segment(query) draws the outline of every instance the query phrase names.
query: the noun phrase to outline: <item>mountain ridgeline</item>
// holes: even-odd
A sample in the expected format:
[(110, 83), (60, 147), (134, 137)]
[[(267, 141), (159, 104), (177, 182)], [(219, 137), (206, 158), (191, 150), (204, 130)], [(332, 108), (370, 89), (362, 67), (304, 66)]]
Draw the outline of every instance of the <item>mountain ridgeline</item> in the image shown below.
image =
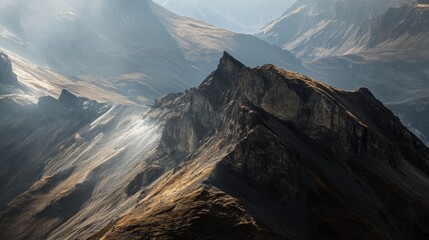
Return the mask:
[[(171, 12), (150, 0), (113, 0), (107, 1), (97, 0), (88, 2), (81, 0), (71, 1), (43, 0), (37, 3), (29, 0), (16, 1), (4, 0), (0, 5), (0, 47), (21, 56), (39, 66), (46, 67), (71, 79), (76, 83), (85, 83), (99, 88), (96, 94), (106, 91), (123, 96), (136, 104), (146, 104), (163, 95), (173, 92), (179, 92), (199, 84), (201, 79), (208, 75), (215, 67), (224, 50), (229, 51), (238, 56), (247, 64), (255, 66), (269, 62), (298, 71), (305, 71), (303, 65), (292, 55), (251, 35), (238, 34), (225, 30), (188, 18), (180, 16)], [(159, 69), (168, 69), (168, 71), (159, 71)], [(89, 93), (86, 97), (92, 97)]]
[[(270, 64), (250, 69), (225, 52), (217, 68), (199, 87), (161, 98), (149, 109), (132, 106), (110, 106), (79, 98), (64, 90), (58, 100), (48, 97), (40, 99), (37, 107), (6, 107), (13, 103), (4, 98), (0, 106), (7, 115), (0, 127), (8, 133), (2, 141), (1, 172), (2, 193), (0, 216), (0, 238), (9, 239), (207, 239), (428, 239), (427, 224), (429, 220), (429, 149), (364, 87), (353, 92), (340, 90)], [(14, 124), (6, 119), (20, 121)]]
[[(304, 61), (310, 75), (333, 86), (349, 90), (364, 86), (368, 88), (383, 102), (391, 106), (404, 102), (419, 102), (429, 96), (429, 51), (427, 47), (429, 43), (429, 5), (421, 1), (389, 0), (363, 0), (359, 1), (343, 0), (302, 0), (297, 2), (280, 17), (269, 24), (257, 34), (261, 38), (272, 43), (278, 45), (291, 52), (298, 58)], [(394, 108), (395, 113), (402, 118), (409, 128), (424, 139), (428, 139), (429, 133), (416, 115), (412, 116), (401, 108)]]
[(188, 239), (192, 238), (223, 239), (422, 239), (429, 237), (426, 226), (429, 216), (429, 181), (429, 149), (401, 124), (399, 120), (366, 89), (349, 92), (336, 89), (298, 74), (269, 65), (252, 69), (245, 66), (225, 52), (217, 69), (199, 87), (180, 94), (171, 95), (159, 100), (149, 114), (155, 118), (161, 117), (166, 118), (164, 129), (155, 159), (165, 164), (172, 160), (180, 165), (147, 187), (143, 187), (143, 195), (136, 209), (111, 224), (95, 235), (92, 239), (137, 239), (141, 237), (165, 239)]

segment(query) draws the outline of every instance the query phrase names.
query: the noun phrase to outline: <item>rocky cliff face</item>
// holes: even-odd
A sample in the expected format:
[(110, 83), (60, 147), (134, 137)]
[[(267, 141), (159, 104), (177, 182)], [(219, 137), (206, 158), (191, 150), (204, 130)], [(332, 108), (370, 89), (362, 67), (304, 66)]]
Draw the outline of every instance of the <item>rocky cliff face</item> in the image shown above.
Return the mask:
[[(176, 239), (202, 238), (213, 239), (424, 239), (429, 236), (426, 226), (429, 219), (429, 149), (366, 89), (360, 89), (354, 92), (341, 91), (298, 74), (286, 71), (272, 65), (267, 65), (252, 69), (243, 65), (229, 55), (225, 53), (217, 69), (199, 87), (180, 94), (171, 95), (159, 100), (149, 114), (153, 119), (165, 119), (165, 125), (157, 152), (153, 156), (153, 161), (165, 166), (169, 164), (174, 167), (151, 184), (142, 186), (135, 185), (133, 189), (140, 189), (139, 203), (133, 211), (110, 224), (93, 236), (94, 239), (137, 239), (141, 238)], [(139, 177), (144, 179), (144, 171)]]
[(1, 131), (0, 180), (0, 239), (291, 239), (426, 239), (428, 234), (426, 226), (429, 219), (429, 150), (422, 142), (403, 126), (400, 121), (365, 88), (352, 92), (342, 91), (299, 74), (286, 71), (273, 65), (250, 69), (225, 52), (217, 69), (200, 86), (179, 94), (171, 94), (157, 101), (150, 110), (128, 106), (108, 106), (77, 97), (65, 90), (58, 99), (47, 97), (40, 99), (38, 106), (22, 107), (4, 98), (0, 103), (0, 109), (6, 114), (0, 123)]
[[(429, 6), (415, 1), (355, 1), (343, 0), (337, 1), (323, 0), (300, 0), (280, 18), (271, 23), (260, 33), (260, 37), (270, 42), (280, 45), (289, 50), (302, 59), (307, 61), (306, 66), (310, 71), (312, 76), (336, 87), (349, 90), (364, 86), (368, 88), (382, 101), (387, 104), (412, 101), (427, 97), (429, 93), (429, 50), (426, 46), (429, 42)], [(426, 132), (419, 122), (417, 115), (409, 118), (414, 120), (407, 121), (410, 128), (415, 132)], [(396, 111), (396, 107), (395, 114), (403, 116), (411, 112)]]

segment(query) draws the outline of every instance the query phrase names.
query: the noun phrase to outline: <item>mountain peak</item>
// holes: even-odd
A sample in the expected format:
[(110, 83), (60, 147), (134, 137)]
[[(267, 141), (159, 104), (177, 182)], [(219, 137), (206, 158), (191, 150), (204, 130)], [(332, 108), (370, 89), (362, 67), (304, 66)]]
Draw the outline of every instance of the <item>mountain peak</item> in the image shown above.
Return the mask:
[[(369, 98), (371, 93), (365, 87), (353, 92), (342, 91), (304, 76), (269, 65), (252, 69), (245, 67), (237, 70), (237, 62), (228, 54), (224, 54), (219, 69), (212, 73), (201, 87), (170, 97), (150, 113), (152, 117), (167, 117), (154, 162), (168, 165), (172, 162), (183, 164), (162, 177), (149, 188), (141, 181), (154, 175), (143, 170), (132, 186), (136, 189), (144, 191), (145, 197), (130, 215), (126, 215), (89, 239), (124, 239), (159, 236), (175, 228), (174, 237), (188, 239), (194, 236), (206, 236), (218, 239), (227, 239), (231, 236), (242, 236), (234, 226), (246, 227), (246, 235), (263, 239), (313, 239), (315, 235), (330, 238), (346, 239), (352, 231), (359, 231), (359, 239), (376, 239), (403, 234), (404, 238), (414, 239), (416, 235), (424, 232), (429, 214), (418, 209), (428, 209), (428, 204), (420, 200), (421, 196), (415, 193), (416, 186), (420, 186), (422, 177), (427, 177), (429, 173), (429, 149), (407, 130), (393, 114), (379, 102)], [(213, 209), (214, 202), (221, 206), (232, 206), (236, 209), (246, 209), (254, 221), (242, 223), (245, 212), (236, 213), (231, 209), (220, 207)], [(408, 201), (408, 207), (417, 211), (406, 211), (396, 214), (397, 208)], [(162, 195), (163, 191), (170, 193), (166, 186), (178, 189), (176, 194)], [(233, 69), (234, 76), (229, 76), (223, 68)], [(316, 230), (308, 237), (302, 229)], [(324, 230), (327, 225), (332, 227), (328, 236)], [(251, 228), (255, 223), (260, 224), (255, 232)], [(229, 228), (226, 236), (219, 230)], [(196, 202), (208, 204), (204, 206), (193, 204)], [(210, 232), (201, 227), (205, 223)], [(386, 227), (385, 222), (396, 224)], [(332, 221), (332, 219), (345, 219), (345, 221)], [(270, 226), (266, 232), (263, 226)], [(417, 218), (415, 212), (422, 213)]]
[(223, 72), (229, 73), (233, 73), (245, 67), (246, 66), (232, 56), (228, 52), (224, 51), (223, 54), (222, 58), (221, 58), (218, 66), (218, 70), (225, 71)]
[(63, 89), (60, 96), (59, 96), (58, 100), (63, 104), (69, 106), (75, 106), (79, 104), (80, 103), (80, 99), (76, 96), (70, 92), (65, 89)]
[(244, 67), (244, 64), (243, 64), (227, 52), (225, 51), (224, 50), (222, 58), (220, 60), (220, 65), (235, 65), (240, 67)]
[(219, 94), (239, 80), (238, 75), (242, 70), (246, 68), (246, 66), (225, 51), (222, 57), (219, 62), (217, 69), (201, 84), (201, 88), (207, 88), (211, 92)]

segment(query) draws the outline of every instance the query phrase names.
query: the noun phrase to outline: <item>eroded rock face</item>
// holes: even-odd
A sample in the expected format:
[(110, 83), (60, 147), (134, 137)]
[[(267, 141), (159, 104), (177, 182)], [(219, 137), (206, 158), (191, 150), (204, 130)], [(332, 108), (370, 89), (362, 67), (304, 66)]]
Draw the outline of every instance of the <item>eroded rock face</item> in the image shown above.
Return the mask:
[[(15, 239), (230, 239), (427, 239), (429, 216), (428, 148), (402, 125), (400, 121), (365, 88), (351, 92), (343, 91), (315, 81), (305, 76), (268, 65), (252, 69), (245, 66), (225, 52), (217, 68), (200, 86), (178, 94), (172, 94), (160, 99), (142, 116), (141, 111), (127, 106), (106, 107), (63, 91), (59, 99), (48, 97), (40, 99), (37, 108), (51, 111), (36, 111), (29, 121), (10, 122), (1, 129), (22, 129), (15, 139), (12, 130), (2, 139), (3, 149), (8, 149), (8, 139), (13, 143), (24, 143), (11, 148), (7, 160), (13, 157), (18, 160), (15, 165), (8, 161), (2, 160), (0, 187), (9, 193), (0, 199), (0, 204), (8, 204), (0, 210), (0, 238)], [(5, 98), (0, 105), (10, 115), (21, 116), (27, 114), (28, 109), (18, 107)], [(31, 156), (11, 155), (28, 146), (35, 146), (24, 150)], [(49, 175), (40, 178), (44, 165), (51, 170)], [(31, 180), (25, 174), (31, 169)]]
[[(425, 239), (429, 235), (425, 227), (429, 219), (429, 191), (429, 150), (422, 142), (405, 128), (397, 118), (366, 89), (349, 92), (339, 90), (294, 73), (269, 65), (251, 69), (243, 65), (225, 52), (217, 69), (199, 87), (180, 94), (171, 95), (158, 101), (151, 113), (152, 117), (166, 119), (165, 129), (155, 159), (159, 159), (166, 163), (172, 160), (180, 166), (162, 176), (145, 190), (138, 207), (131, 213), (114, 222), (98, 233), (93, 238), (118, 239), (137, 239), (144, 236), (157, 236), (161, 239), (203, 237), (210, 239), (248, 239), (249, 234), (262, 238), (299, 239)], [(204, 200), (200, 200), (199, 194), (204, 194)], [(221, 229), (228, 229), (228, 234)]]

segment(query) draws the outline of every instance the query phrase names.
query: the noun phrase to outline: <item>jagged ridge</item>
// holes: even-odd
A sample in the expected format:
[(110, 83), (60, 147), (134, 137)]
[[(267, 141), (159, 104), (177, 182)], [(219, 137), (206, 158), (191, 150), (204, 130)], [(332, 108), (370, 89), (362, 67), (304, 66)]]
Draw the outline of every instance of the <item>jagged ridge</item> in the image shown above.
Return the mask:
[(354, 92), (341, 91), (297, 74), (268, 65), (253, 69), (247, 68), (225, 52), (217, 69), (197, 88), (159, 100), (150, 114), (155, 118), (166, 118), (166, 123), (155, 159), (160, 163), (176, 162), (181, 166), (165, 174), (151, 185), (145, 186), (138, 208), (100, 231), (94, 238), (115, 239), (137, 239), (141, 237), (165, 239), (183, 239), (200, 237), (230, 239), (272, 238), (289, 239), (398, 239), (402, 238), (423, 239), (429, 234), (424, 227), (429, 217), (429, 206), (427, 201), (429, 194), (428, 173), (429, 151), (420, 140), (407, 130), (393, 114), (387, 109), (366, 89), (360, 89)]

